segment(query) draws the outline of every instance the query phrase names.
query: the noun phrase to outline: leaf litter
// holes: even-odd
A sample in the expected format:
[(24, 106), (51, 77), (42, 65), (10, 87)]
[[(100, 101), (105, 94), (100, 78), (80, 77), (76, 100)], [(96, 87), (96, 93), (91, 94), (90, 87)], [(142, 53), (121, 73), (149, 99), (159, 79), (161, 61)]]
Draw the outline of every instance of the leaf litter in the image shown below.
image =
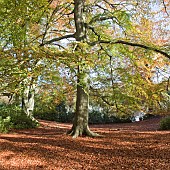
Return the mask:
[(118, 170), (122, 169), (127, 170), (170, 170), (170, 131), (158, 131), (160, 118), (153, 118), (153, 119), (132, 123), (116, 124), (92, 125), (90, 126), (92, 130), (102, 135), (102, 137), (93, 138), (85, 137), (80, 137), (76, 139), (73, 139), (65, 133), (71, 128), (71, 124), (67, 124), (40, 120), (41, 125), (38, 129), (15, 130), (8, 134), (0, 134), (0, 170), (54, 170)]

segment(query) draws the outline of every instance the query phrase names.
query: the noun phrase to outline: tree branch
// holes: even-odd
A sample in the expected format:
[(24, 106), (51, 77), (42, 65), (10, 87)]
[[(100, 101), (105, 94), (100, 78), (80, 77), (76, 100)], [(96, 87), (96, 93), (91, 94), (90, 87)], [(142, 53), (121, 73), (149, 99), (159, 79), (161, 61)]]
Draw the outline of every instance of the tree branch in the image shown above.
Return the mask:
[(74, 34), (70, 34), (66, 35), (60, 37), (54, 38), (41, 44), (40, 46), (43, 46), (49, 44), (53, 44), (51, 43), (56, 42), (64, 39), (71, 38), (75, 38), (75, 32)]
[(115, 19), (115, 16), (103, 16), (101, 17), (95, 18), (95, 17), (91, 19), (91, 22), (90, 20), (89, 25), (91, 25), (93, 23), (99, 21), (97, 22), (101, 22), (106, 20), (113, 19), (111, 20)]
[(98, 92), (98, 89), (95, 89), (91, 86), (90, 85), (90, 90), (94, 93), (92, 95), (101, 99), (102, 99), (102, 101), (106, 103), (106, 104), (110, 106), (114, 106), (116, 104), (113, 103), (111, 103), (105, 99), (109, 97), (110, 96), (104, 96), (99, 93), (101, 92)]
[(152, 50), (153, 51), (161, 54), (170, 59), (170, 55), (167, 53), (155, 47), (148, 46), (143, 44), (135, 43), (122, 40), (111, 41), (99, 40), (101, 41), (96, 41), (91, 43), (87, 43), (92, 46), (93, 46), (97, 44), (122, 44), (131, 46), (143, 48), (148, 50)]
[[(167, 92), (169, 92), (170, 80), (170, 75), (167, 81), (167, 88), (166, 86)], [(170, 94), (169, 93), (169, 95), (170, 95)]]
[(169, 14), (167, 10), (167, 7), (165, 3), (165, 0), (162, 0), (166, 14), (169, 16)]

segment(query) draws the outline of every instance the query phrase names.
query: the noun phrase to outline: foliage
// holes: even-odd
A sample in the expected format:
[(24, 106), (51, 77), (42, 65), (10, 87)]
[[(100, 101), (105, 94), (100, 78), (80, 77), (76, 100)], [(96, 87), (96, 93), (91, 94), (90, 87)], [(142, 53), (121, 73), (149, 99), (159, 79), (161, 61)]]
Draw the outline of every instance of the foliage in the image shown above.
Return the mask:
[(47, 120), (52, 121), (57, 121), (58, 119), (58, 118), (57, 114), (55, 110), (46, 110), (46, 112), (43, 108), (43, 110), (36, 109), (36, 111), (34, 111), (34, 117), (37, 119)]
[[(74, 113), (66, 110), (66, 105), (63, 103), (61, 103), (61, 104), (57, 106), (50, 110), (49, 108), (44, 109), (40, 108), (38, 109), (36, 108), (34, 112), (34, 116), (38, 119), (53, 121), (65, 123), (72, 123), (74, 115)], [(124, 123), (131, 122), (130, 117), (121, 117), (110, 115), (106, 112), (101, 112), (94, 109), (89, 112), (89, 123), (92, 124), (99, 124), (116, 123)]]
[(7, 118), (2, 118), (2, 116), (0, 116), (0, 132), (3, 133), (7, 133), (10, 129), (11, 127), (12, 129), (12, 125), (13, 125), (11, 121), (11, 117), (9, 116), (5, 117)]
[[(8, 117), (9, 123), (11, 124), (5, 124), (6, 128), (9, 129), (9, 127), (12, 128), (16, 129), (33, 128), (37, 127), (38, 125), (37, 121), (33, 120), (24, 113), (23, 112), (21, 108), (15, 105), (4, 105), (0, 107), (0, 115), (3, 121), (4, 120)], [(10, 125), (12, 126), (9, 126)]]
[(148, 120), (146, 119), (154, 118), (156, 116), (150, 113), (147, 113), (149, 114), (145, 114), (143, 117), (143, 120)]
[(100, 112), (94, 110), (90, 112), (89, 115), (89, 123), (92, 124), (99, 124), (104, 122), (104, 114), (103, 114)]
[(13, 123), (13, 128), (16, 129), (25, 129), (34, 128), (40, 125), (38, 123), (36, 120), (33, 120), (22, 112), (21, 112), (17, 114), (13, 116), (12, 116), (11, 120)]
[[(55, 104), (55, 95), (52, 95), (52, 93), (44, 91), (44, 92), (41, 93), (35, 97), (35, 108), (33, 112), (34, 116), (38, 119), (50, 120), (53, 121), (57, 119)], [(48, 88), (47, 90), (49, 90)]]
[(74, 113), (72, 112), (65, 112), (61, 113), (58, 113), (58, 121), (64, 123), (72, 123), (73, 121)]
[[(163, 94), (166, 92), (166, 81), (161, 83), (157, 83), (156, 70), (155, 68), (160, 67), (160, 68), (166, 66), (167, 63), (159, 57), (152, 58), (149, 56), (155, 54), (148, 52), (144, 52), (139, 49), (132, 49), (121, 45), (117, 45), (117, 47), (108, 47), (110, 46), (102, 47), (105, 49), (105, 53), (102, 53), (102, 58), (104, 54), (106, 58), (103, 58), (102, 63), (96, 65), (93, 72), (94, 76), (91, 76), (92, 98), (94, 102), (102, 104), (103, 103), (112, 109), (112, 112), (122, 115), (129, 115), (133, 114), (134, 110), (139, 110), (143, 109), (152, 108), (153, 112), (156, 112), (161, 109), (160, 103), (163, 102), (168, 101)], [(120, 55), (122, 57), (117, 57)], [(106, 55), (110, 55), (110, 57)]]
[(89, 123), (92, 124), (100, 124), (115, 123), (123, 123), (127, 122), (125, 118), (121, 117), (119, 117), (112, 115), (107, 114), (109, 113), (97, 111), (95, 110), (93, 110), (89, 112)]
[(168, 116), (164, 118), (160, 121), (160, 130), (170, 130), (170, 116)]
[[(69, 111), (69, 113), (66, 109), (66, 106), (64, 102), (62, 102), (59, 104), (58, 105), (54, 103), (53, 104), (51, 103), (46, 103), (46, 105), (42, 106), (44, 105), (40, 102), (39, 101), (39, 105), (36, 106), (34, 112), (34, 116), (38, 119), (54, 121), (58, 122), (69, 123), (67, 122), (71, 123), (73, 119), (73, 113)], [(40, 107), (41, 106), (43, 107)]]
[(71, 112), (66, 112), (60, 113), (62, 112), (58, 112), (55, 110), (49, 110), (45, 112), (34, 112), (34, 114), (35, 118), (45, 120), (60, 122), (67, 123), (72, 123), (73, 117), (73, 113)]

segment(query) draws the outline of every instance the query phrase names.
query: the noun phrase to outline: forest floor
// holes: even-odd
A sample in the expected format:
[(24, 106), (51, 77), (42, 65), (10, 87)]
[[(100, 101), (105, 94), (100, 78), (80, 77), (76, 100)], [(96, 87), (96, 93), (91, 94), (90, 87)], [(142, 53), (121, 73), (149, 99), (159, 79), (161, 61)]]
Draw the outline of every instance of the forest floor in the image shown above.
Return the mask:
[(152, 118), (152, 119), (134, 123), (99, 125), (91, 125), (91, 131), (92, 130), (104, 136), (95, 138), (84, 137), (80, 137), (76, 139), (72, 139), (71, 137), (66, 135), (66, 131), (71, 128), (71, 124), (58, 123), (47, 121), (40, 121), (41, 125), (39, 128), (26, 130), (16, 130), (8, 134), (0, 134), (0, 170), (122, 170), (120, 169), (129, 170), (170, 170), (170, 131), (157, 131), (159, 124), (160, 118)]

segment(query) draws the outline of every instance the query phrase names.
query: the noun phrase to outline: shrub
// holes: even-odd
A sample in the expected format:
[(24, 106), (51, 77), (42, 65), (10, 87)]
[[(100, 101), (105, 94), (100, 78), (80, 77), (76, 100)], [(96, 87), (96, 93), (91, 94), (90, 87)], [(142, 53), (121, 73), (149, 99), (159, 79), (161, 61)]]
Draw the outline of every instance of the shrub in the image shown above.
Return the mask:
[(3, 133), (7, 133), (12, 126), (11, 117), (9, 116), (5, 118), (2, 118), (2, 116), (0, 116), (0, 132)]
[(160, 130), (170, 130), (170, 116), (166, 117), (162, 119), (161, 118), (160, 125)]
[(104, 114), (103, 114), (100, 112), (95, 110), (91, 110), (93, 111), (89, 112), (89, 123), (91, 124), (95, 124), (104, 123)]
[[(69, 112), (66, 110), (66, 106), (64, 102), (62, 102), (62, 103), (55, 107), (51, 107), (51, 108), (46, 107), (40, 108), (42, 107), (37, 107), (34, 111), (34, 116), (38, 119), (53, 121), (65, 123), (71, 123), (73, 119), (74, 115), (74, 113), (73, 112)], [(110, 123), (122, 123), (131, 122), (130, 117), (117, 117), (113, 115), (109, 115), (105, 112), (101, 112), (96, 110), (91, 110), (89, 113), (89, 123), (92, 124)]]
[(121, 117), (120, 119), (120, 123), (131, 123), (132, 122), (130, 117)]
[(104, 120), (103, 124), (104, 123), (120, 123), (121, 120), (119, 120), (121, 119), (117, 117), (112, 115), (109, 116), (109, 115), (105, 113), (103, 118)]
[(40, 113), (36, 112), (35, 111), (34, 116), (38, 119), (53, 121), (65, 123), (71, 123), (73, 119), (73, 113), (71, 112), (63, 112), (63, 113), (55, 111), (49, 110), (50, 111), (42, 112), (38, 112)]
[(17, 114), (16, 114), (11, 117), (11, 120), (13, 124), (13, 128), (16, 129), (25, 129), (34, 128), (40, 125), (39, 124), (36, 120), (33, 120), (22, 112), (21, 112)]
[(44, 108), (37, 107), (34, 111), (34, 116), (38, 119), (53, 121), (61, 122), (66, 123), (71, 123), (73, 119), (73, 113), (71, 112), (67, 112), (66, 107), (64, 102), (61, 102), (60, 104), (55, 107), (54, 106), (49, 108), (47, 107), (42, 107)]
[(74, 113), (72, 112), (65, 112), (61, 113), (58, 113), (58, 122), (67, 123), (72, 123), (74, 115)]
[(130, 119), (131, 118), (126, 118), (120, 117), (120, 118), (113, 115), (108, 115), (108, 114), (104, 112), (100, 112), (95, 110), (92, 110), (89, 114), (89, 123), (92, 124), (108, 123), (122, 123), (131, 122)]
[(154, 118), (156, 116), (152, 114), (146, 114), (143, 116), (143, 120), (148, 120), (146, 119)]
[(50, 111), (46, 111), (42, 112), (44, 111), (38, 112), (39, 111), (34, 112), (34, 117), (38, 119), (46, 120), (51, 121), (57, 121), (58, 120), (58, 116), (56, 111), (54, 110), (48, 110)]
[(4, 121), (0, 121), (3, 122), (3, 128), (9, 129), (10, 126), (9, 125), (7, 120), (10, 120), (11, 125), (12, 125), (11, 127), (15, 129), (33, 128), (34, 128), (38, 126), (38, 125), (37, 121), (33, 120), (25, 114), (19, 106), (13, 105), (4, 105), (0, 107), (0, 112), (1, 120), (5, 120), (5, 123)]

